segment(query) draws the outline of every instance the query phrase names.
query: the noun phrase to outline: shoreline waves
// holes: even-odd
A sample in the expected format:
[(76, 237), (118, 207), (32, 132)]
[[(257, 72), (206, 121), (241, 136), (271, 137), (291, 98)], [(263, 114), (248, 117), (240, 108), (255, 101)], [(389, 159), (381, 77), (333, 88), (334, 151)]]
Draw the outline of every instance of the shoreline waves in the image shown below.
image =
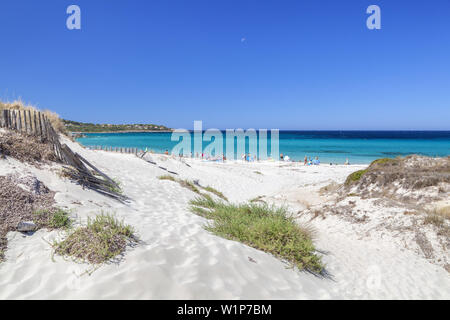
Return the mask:
[[(305, 156), (313, 159), (317, 156), (322, 163), (344, 164), (348, 158), (350, 164), (368, 164), (377, 159), (387, 157), (391, 158), (413, 154), (423, 155), (433, 157), (444, 157), (450, 155), (450, 131), (280, 131), (279, 138), (279, 151), (294, 161), (303, 161)], [(86, 137), (75, 139), (86, 147), (95, 146), (133, 148), (152, 150), (156, 153), (170, 152), (177, 145), (178, 141), (171, 141), (171, 132), (139, 132), (121, 133), (85, 133)], [(270, 134), (268, 134), (267, 151), (271, 154)], [(249, 151), (249, 145), (247, 140), (245, 144), (247, 154)], [(210, 142), (203, 142), (203, 150), (207, 147)], [(226, 143), (224, 139), (223, 145), (226, 154)], [(193, 148), (189, 151), (193, 153)]]

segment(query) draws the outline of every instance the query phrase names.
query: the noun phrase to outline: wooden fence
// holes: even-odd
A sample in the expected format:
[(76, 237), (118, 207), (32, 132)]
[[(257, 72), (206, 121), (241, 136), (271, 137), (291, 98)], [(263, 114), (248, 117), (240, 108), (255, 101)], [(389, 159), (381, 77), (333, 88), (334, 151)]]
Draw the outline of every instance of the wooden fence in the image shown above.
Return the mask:
[(13, 110), (5, 109), (0, 112), (0, 126), (4, 128), (19, 131), (24, 132), (28, 134), (35, 135), (44, 138), (50, 138), (51, 132), (52, 127), (49, 120), (42, 112), (27, 110)]
[(64, 154), (62, 153), (58, 135), (55, 131), (49, 120), (44, 113), (38, 111), (24, 110), (15, 110), (5, 109), (0, 112), (0, 127), (21, 132), (30, 135), (36, 136), (43, 142), (49, 141), (53, 146), (55, 154), (60, 161), (65, 162)]
[(88, 149), (93, 150), (101, 150), (110, 152), (123, 153), (128, 153), (138, 155), (139, 153), (143, 153), (143, 150), (138, 148), (129, 148), (119, 147), (101, 146), (87, 146)]
[(65, 144), (61, 145), (58, 135), (51, 124), (48, 118), (42, 112), (26, 110), (11, 110), (5, 109), (0, 112), (0, 127), (30, 135), (35, 136), (43, 142), (51, 144), (55, 154), (59, 161), (69, 166), (66, 170), (66, 175), (83, 186), (94, 190), (103, 194), (117, 199), (121, 201), (129, 199), (121, 194), (119, 184), (103, 173), (77, 153), (75, 153)]

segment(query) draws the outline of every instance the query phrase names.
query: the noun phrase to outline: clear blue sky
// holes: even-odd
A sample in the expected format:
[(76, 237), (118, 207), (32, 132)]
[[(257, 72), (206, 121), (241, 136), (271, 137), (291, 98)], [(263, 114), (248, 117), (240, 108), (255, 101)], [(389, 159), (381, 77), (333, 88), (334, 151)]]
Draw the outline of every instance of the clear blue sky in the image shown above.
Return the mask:
[[(0, 5), (0, 37), (2, 45), (0, 56), (0, 99), (11, 100), (19, 97), (42, 108), (52, 109), (65, 118), (79, 121), (110, 123), (158, 123), (177, 128), (192, 128), (194, 120), (204, 120), (204, 128), (216, 128), (344, 129), (450, 129), (450, 1), (356, 0), (327, 1), (209, 0), (1, 0)], [(381, 7), (382, 30), (368, 30), (366, 26), (366, 7), (374, 3)], [(66, 29), (66, 9), (71, 3), (81, 7), (82, 30)]]

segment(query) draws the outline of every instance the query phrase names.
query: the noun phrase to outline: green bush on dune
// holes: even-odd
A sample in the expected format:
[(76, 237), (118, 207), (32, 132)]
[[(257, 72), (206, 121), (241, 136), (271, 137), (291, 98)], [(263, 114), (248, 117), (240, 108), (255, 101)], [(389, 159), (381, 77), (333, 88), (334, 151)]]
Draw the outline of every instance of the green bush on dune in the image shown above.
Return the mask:
[(346, 185), (348, 185), (352, 183), (360, 180), (363, 175), (367, 172), (367, 169), (363, 170), (359, 170), (350, 174), (347, 178), (345, 182)]
[(63, 256), (70, 257), (77, 261), (84, 262), (88, 262), (94, 264), (100, 264), (108, 261), (123, 253), (127, 245), (132, 242), (136, 242), (137, 238), (134, 234), (134, 229), (130, 226), (125, 224), (114, 217), (114, 216), (102, 213), (93, 219), (89, 219), (86, 226), (78, 228), (68, 235), (66, 239), (60, 242), (54, 242), (55, 253)]
[(322, 273), (324, 268), (320, 257), (315, 254), (315, 249), (312, 240), (312, 230), (299, 226), (289, 214), (285, 208), (253, 203), (237, 205), (214, 200), (208, 194), (191, 201), (191, 211), (196, 214), (213, 221), (207, 228), (211, 232), (226, 239), (238, 241), (257, 249), (270, 253), (275, 256), (286, 261), (302, 270), (306, 270), (318, 274)]

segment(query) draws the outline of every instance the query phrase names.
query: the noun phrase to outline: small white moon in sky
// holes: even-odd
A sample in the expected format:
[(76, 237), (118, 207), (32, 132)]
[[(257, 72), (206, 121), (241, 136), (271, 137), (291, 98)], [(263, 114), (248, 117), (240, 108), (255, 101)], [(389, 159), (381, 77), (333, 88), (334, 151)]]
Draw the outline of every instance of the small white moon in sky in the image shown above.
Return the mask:
[(245, 42), (246, 40), (246, 38), (244, 36), (242, 39), (241, 37), (241, 42)]

